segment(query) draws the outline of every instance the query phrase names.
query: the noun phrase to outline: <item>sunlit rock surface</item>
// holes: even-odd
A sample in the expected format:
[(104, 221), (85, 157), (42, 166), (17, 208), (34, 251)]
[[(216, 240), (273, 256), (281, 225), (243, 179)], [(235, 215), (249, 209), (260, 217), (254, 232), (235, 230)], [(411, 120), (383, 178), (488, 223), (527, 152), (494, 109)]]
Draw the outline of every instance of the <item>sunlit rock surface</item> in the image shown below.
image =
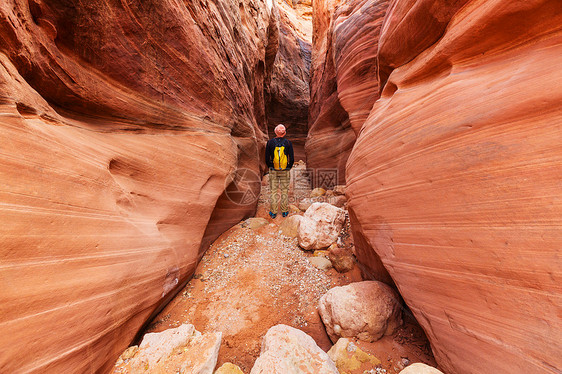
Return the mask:
[(562, 213), (562, 147), (562, 75), (558, 68), (562, 63), (562, 4), (559, 0), (520, 2), (504, 0), (454, 2), (447, 5), (434, 1), (393, 1), (386, 18), (379, 44), (380, 79), (385, 85), (358, 138), (347, 165), (347, 175), (350, 215), (356, 218), (355, 233), (371, 246), (372, 253), (357, 254), (363, 263), (367, 256), (380, 256), (405, 300), (426, 332), (440, 367), (447, 373), (558, 373), (562, 368), (560, 350), (562, 297), (560, 292), (562, 262), (560, 256)]
[(250, 196), (259, 192), (259, 171), (267, 129), (264, 107), (268, 70), (272, 67), (278, 44), (278, 16), (274, 3), (250, 0), (210, 2), (205, 0), (184, 2), (161, 1), (111, 2), (41, 1), (7, 0), (0, 5), (0, 215), (0, 325), (6, 333), (0, 342), (0, 372), (106, 372), (151, 314), (189, 278), (208, 243), (227, 227), (252, 214), (256, 206)]
[(311, 99), (309, 122), (309, 133), (306, 147), (307, 165), (313, 168), (333, 168), (338, 170), (339, 183), (345, 183), (345, 165), (358, 133), (379, 94), (376, 59), (378, 39), (388, 2), (387, 0), (355, 0), (348, 2), (341, 2), (337, 0), (320, 0), (314, 2), (314, 37), (312, 62)]

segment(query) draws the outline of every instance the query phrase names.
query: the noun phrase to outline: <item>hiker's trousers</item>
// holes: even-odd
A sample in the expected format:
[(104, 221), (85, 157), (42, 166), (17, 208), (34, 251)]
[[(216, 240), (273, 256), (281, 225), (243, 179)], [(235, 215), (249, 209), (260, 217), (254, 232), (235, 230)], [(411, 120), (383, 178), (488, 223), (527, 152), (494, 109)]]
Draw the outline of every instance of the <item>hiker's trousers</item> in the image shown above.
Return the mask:
[(280, 202), (280, 212), (288, 212), (288, 194), (290, 179), (290, 170), (278, 170), (270, 169), (269, 175), (270, 193), (270, 211), (275, 214), (279, 213), (278, 212), (278, 206)]

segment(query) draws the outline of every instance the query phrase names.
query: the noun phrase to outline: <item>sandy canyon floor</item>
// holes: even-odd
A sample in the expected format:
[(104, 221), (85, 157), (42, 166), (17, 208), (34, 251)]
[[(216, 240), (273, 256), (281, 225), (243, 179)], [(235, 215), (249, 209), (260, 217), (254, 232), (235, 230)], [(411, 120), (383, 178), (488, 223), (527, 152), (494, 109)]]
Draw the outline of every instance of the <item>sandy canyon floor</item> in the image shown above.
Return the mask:
[[(198, 331), (204, 332), (221, 331), (223, 336), (217, 367), (228, 361), (239, 366), (245, 373), (249, 373), (260, 352), (262, 338), (269, 328), (277, 324), (285, 324), (300, 329), (310, 335), (323, 350), (328, 351), (332, 345), (317, 310), (318, 300), (330, 288), (363, 280), (358, 266), (346, 273), (339, 273), (333, 268), (326, 271), (315, 268), (307, 259), (314, 255), (299, 248), (297, 239), (281, 236), (278, 232), (278, 226), (285, 218), (279, 216), (275, 219), (269, 218), (265, 205), (260, 203), (256, 216), (268, 219), (270, 223), (257, 229), (243, 227), (242, 222), (221, 235), (210, 247), (198, 267), (192, 280), (152, 322), (146, 332), (158, 332), (187, 323), (193, 324)], [(409, 312), (405, 309), (403, 326), (393, 334), (373, 343), (356, 341), (357, 346), (376, 357), (382, 362), (377, 369), (378, 373), (397, 373), (409, 362), (422, 362), (436, 366), (426, 337)], [(345, 245), (353, 245), (345, 228), (342, 235)], [(372, 369), (365, 366), (360, 371)]]

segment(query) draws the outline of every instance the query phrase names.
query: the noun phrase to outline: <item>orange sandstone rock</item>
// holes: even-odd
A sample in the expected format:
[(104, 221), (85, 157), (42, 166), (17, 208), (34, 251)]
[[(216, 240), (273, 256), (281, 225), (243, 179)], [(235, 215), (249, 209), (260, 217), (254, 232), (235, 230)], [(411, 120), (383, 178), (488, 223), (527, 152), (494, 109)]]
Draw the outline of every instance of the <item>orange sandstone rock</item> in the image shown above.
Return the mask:
[(379, 94), (376, 59), (378, 38), (388, 3), (388, 0), (355, 0), (344, 3), (332, 0), (314, 1), (314, 37), (311, 80), (311, 101), (309, 113), (309, 132), (306, 145), (307, 165), (312, 168), (333, 168), (339, 170), (338, 183), (343, 184), (345, 180), (345, 165), (358, 133)]
[(556, 373), (562, 368), (559, 346), (562, 329), (560, 322), (560, 285), (562, 281), (560, 254), (562, 203), (559, 197), (562, 165), (560, 138), (562, 131), (562, 76), (557, 68), (562, 62), (562, 2), (555, 0), (516, 2), (504, 0), (455, 2), (454, 6), (432, 1), (399, 1), (389, 10), (379, 43), (381, 81), (386, 83), (363, 128), (347, 164), (349, 208), (356, 232), (371, 247), (355, 253), (362, 263), (379, 256), (408, 305), (427, 333), (439, 366), (447, 373)]
[(240, 1), (138, 2), (82, 2), (9, 0), (0, 6), (0, 161), (1, 188), (0, 293), (0, 323), (9, 333), (0, 342), (0, 372), (107, 372), (146, 321), (190, 278), (208, 243), (226, 228), (254, 213), (256, 203), (241, 198), (259, 194), (259, 174), (268, 125), (258, 115), (264, 104), (264, 87), (277, 50), (278, 24), (275, 5), (270, 2)]
[(348, 116), (338, 99), (335, 66), (332, 56), (333, 52), (331, 27), (333, 14), (340, 1), (320, 0), (313, 3), (313, 42), (310, 89), (309, 128), (305, 149), (307, 160), (307, 167), (312, 169), (329, 168), (338, 170), (338, 184), (343, 184), (345, 180), (344, 168), (355, 139)]
[(304, 146), (308, 129), (308, 110), (310, 98), (309, 82), (310, 78), (311, 48), (312, 38), (311, 5), (304, 2), (277, 0), (279, 11), (279, 50), (274, 63), (268, 93), (269, 100), (266, 104), (267, 115), (269, 124), (268, 128), (270, 136), (274, 136), (273, 130), (280, 122), (287, 127), (287, 137), (292, 142), (296, 160), (305, 159)]

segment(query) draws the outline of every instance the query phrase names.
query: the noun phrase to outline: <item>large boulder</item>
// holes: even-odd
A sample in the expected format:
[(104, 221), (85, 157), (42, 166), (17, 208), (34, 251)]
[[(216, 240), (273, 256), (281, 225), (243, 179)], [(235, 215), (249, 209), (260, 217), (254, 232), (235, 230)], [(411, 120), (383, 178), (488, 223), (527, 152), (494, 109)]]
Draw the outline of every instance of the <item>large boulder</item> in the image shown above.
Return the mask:
[(364, 281), (330, 289), (320, 300), (318, 310), (330, 338), (334, 343), (341, 337), (351, 338), (355, 337), (361, 340), (370, 342), (375, 341), (386, 335), (392, 334), (397, 327), (401, 325), (401, 306), (399, 298), (395, 291), (386, 284), (376, 281)]
[(345, 222), (345, 211), (330, 204), (326, 203), (313, 203), (304, 214), (299, 226), (298, 236), (297, 236), (299, 244), (303, 249), (307, 250), (324, 249), (328, 247), (337, 240)]
[(184, 324), (176, 328), (169, 329), (159, 333), (150, 333), (145, 335), (138, 349), (127, 349), (119, 358), (114, 368), (113, 373), (143, 374), (148, 372), (153, 373), (171, 373), (212, 374), (216, 365), (222, 336), (221, 332), (202, 334), (190, 324)]
[(252, 369), (250, 374), (339, 374), (334, 362), (329, 357), (316, 343), (311, 337), (302, 331), (289, 326), (280, 324), (270, 328), (266, 334), (262, 343), (261, 352)]
[(310, 196), (312, 198), (320, 197), (325, 195), (326, 194), (326, 190), (324, 188), (318, 187), (316, 188), (315, 188), (311, 191)]

